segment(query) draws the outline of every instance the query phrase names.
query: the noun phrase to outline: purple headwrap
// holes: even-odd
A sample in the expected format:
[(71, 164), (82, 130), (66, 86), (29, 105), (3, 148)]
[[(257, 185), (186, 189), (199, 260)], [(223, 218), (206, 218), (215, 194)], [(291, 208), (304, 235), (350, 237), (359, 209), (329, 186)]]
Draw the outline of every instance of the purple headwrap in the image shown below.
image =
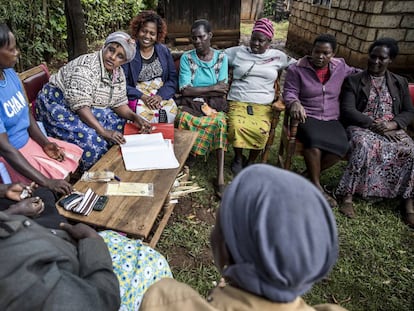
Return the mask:
[(233, 281), (239, 287), (249, 292), (276, 302), (290, 302), (309, 290), (315, 282), (323, 278), (335, 264), (338, 253), (338, 245), (336, 223), (330, 207), (319, 190), (304, 178), (296, 174), (264, 164), (257, 164), (248, 167), (239, 174), (226, 189), (220, 208), (220, 222), (226, 245), (235, 263), (224, 269), (223, 275)]
[(261, 18), (261, 19), (255, 21), (255, 23), (252, 32), (256, 31), (261, 32), (267, 36), (270, 40), (272, 39), (274, 35), (274, 31), (273, 24), (269, 19), (265, 18)]

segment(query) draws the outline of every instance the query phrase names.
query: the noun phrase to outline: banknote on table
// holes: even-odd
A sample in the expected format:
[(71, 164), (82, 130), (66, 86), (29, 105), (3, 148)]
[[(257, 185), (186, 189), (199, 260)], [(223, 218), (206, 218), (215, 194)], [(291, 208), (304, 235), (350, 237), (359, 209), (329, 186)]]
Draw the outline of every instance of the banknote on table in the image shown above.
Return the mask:
[(152, 197), (154, 196), (153, 183), (145, 183), (123, 182), (118, 182), (116, 183), (108, 183), (107, 188), (106, 195), (121, 196), (147, 196)]
[(115, 177), (114, 172), (108, 171), (96, 171), (94, 172), (84, 172), (84, 173), (81, 178), (81, 181), (98, 182), (107, 182), (113, 180)]

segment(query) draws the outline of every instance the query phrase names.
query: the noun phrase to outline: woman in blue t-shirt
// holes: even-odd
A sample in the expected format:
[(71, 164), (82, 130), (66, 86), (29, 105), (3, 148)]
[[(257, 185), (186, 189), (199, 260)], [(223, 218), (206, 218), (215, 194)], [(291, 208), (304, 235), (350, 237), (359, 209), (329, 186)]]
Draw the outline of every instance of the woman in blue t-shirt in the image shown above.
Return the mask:
[(0, 162), (4, 163), (13, 182), (29, 183), (33, 181), (40, 185), (60, 193), (66, 194), (72, 192), (72, 186), (64, 180), (67, 175), (77, 169), (79, 160), (83, 151), (77, 146), (47, 137), (42, 133), (33, 117), (29, 112), (29, 108), (19, 79), (13, 68), (16, 63), (19, 53), (16, 47), (15, 37), (6, 24), (0, 24)]

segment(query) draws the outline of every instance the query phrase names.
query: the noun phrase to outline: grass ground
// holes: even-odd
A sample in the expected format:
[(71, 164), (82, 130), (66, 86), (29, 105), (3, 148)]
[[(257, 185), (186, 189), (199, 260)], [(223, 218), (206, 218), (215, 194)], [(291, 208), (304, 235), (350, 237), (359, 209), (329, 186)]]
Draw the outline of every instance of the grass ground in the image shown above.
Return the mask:
[[(414, 232), (402, 223), (398, 210), (399, 200), (389, 200), (378, 202), (356, 201), (357, 218), (350, 220), (334, 210), (337, 221), (340, 244), (340, 253), (338, 262), (328, 278), (318, 284), (304, 297), (310, 305), (325, 302), (338, 303), (349, 310), (414, 310)], [(218, 280), (219, 276), (213, 264), (209, 244), (209, 233), (214, 220), (214, 213), (219, 204), (213, 193), (211, 183), (215, 170), (215, 157), (211, 156), (205, 163), (201, 158), (191, 170), (191, 176), (202, 186), (207, 189), (203, 192), (195, 193), (180, 200), (168, 225), (163, 234), (157, 247), (168, 259), (173, 270), (175, 278), (190, 285), (204, 295), (213, 287), (213, 282)], [(322, 174), (322, 182), (332, 188), (337, 184), (345, 164), (341, 162)], [(230, 183), (232, 176), (229, 166), (234, 153), (230, 149), (226, 156), (226, 181)], [(279, 142), (276, 136), (269, 163), (274, 164)], [(293, 169), (299, 171), (304, 168), (303, 159), (298, 157), (294, 159)]]
[[(334, 210), (337, 221), (340, 244), (340, 254), (336, 266), (327, 278), (315, 286), (304, 298), (311, 305), (325, 302), (338, 303), (350, 311), (365, 310), (384, 310), (391, 311), (414, 310), (414, 232), (402, 223), (398, 210), (400, 202), (396, 199), (377, 202), (370, 202), (356, 199), (357, 218), (349, 220)], [(159, 242), (157, 247), (168, 259), (176, 279), (190, 285), (204, 295), (213, 287), (213, 282), (219, 280), (219, 275), (213, 264), (209, 243), (209, 235), (214, 219), (214, 213), (220, 203), (214, 195), (211, 183), (215, 173), (215, 157), (211, 156), (206, 162), (200, 158), (190, 172), (194, 180), (207, 190), (192, 194), (180, 200)], [(345, 163), (340, 163), (322, 174), (322, 183), (332, 188), (336, 186), (342, 173)], [(283, 40), (286, 36), (288, 23), (275, 24), (277, 40)], [(233, 177), (229, 167), (233, 156), (231, 148), (226, 155), (226, 165), (225, 169), (226, 181), (230, 182)], [(274, 165), (280, 139), (276, 136), (269, 163)], [(304, 169), (303, 159), (299, 157), (294, 159), (293, 170), (298, 172)], [(252, 24), (241, 24), (241, 35), (250, 36)], [(281, 132), (279, 127), (277, 135)]]

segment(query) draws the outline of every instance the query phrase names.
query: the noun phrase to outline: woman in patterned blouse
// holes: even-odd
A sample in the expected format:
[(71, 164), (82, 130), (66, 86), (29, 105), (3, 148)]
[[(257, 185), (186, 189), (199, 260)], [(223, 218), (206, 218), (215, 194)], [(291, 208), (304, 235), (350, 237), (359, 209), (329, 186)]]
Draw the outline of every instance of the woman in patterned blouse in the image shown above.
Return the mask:
[(125, 142), (122, 132), (126, 119), (136, 122), (143, 132), (149, 131), (150, 127), (149, 123), (142, 119), (129, 109), (126, 88), (125, 76), (121, 66), (135, 58), (135, 41), (127, 34), (123, 32), (116, 32), (109, 35), (102, 50), (89, 54), (83, 55), (73, 60), (59, 70), (56, 74), (51, 76), (50, 80), (39, 94), (36, 103), (36, 111), (38, 119), (42, 121), (48, 134), (54, 137), (74, 143), (84, 149), (81, 165), (81, 170), (87, 170), (114, 144), (121, 144)]

